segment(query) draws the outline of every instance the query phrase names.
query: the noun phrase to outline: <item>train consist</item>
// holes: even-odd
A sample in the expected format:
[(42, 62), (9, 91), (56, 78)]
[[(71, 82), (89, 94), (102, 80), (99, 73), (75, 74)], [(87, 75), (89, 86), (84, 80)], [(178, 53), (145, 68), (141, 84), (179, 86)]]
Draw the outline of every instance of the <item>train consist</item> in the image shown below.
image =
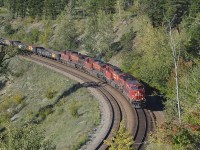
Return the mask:
[(93, 76), (100, 78), (100, 79), (105, 81), (112, 86), (118, 90), (124, 95), (134, 108), (143, 108), (146, 106), (145, 91), (144, 87), (136, 78), (129, 74), (123, 73), (120, 68), (119, 68), (108, 63), (106, 63), (89, 56), (81, 54), (81, 53), (69, 50), (67, 50), (60, 52), (48, 49), (40, 46), (36, 46), (25, 44), (20, 41), (15, 41), (4, 39), (0, 39), (0, 43), (1, 45), (10, 46), (14, 46), (18, 48), (19, 49), (26, 50), (32, 53), (42, 57), (46, 57), (50, 59), (53, 59), (64, 64), (80, 69), (87, 72), (88, 73)]

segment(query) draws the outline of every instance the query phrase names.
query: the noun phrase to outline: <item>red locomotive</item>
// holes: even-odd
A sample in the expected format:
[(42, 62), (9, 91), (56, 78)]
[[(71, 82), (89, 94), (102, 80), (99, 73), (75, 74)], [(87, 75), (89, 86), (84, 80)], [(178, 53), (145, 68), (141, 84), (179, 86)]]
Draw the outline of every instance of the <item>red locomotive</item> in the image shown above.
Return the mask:
[(20, 49), (26, 47), (26, 49), (35, 54), (38, 55), (49, 58), (54, 59), (65, 64), (81, 69), (92, 75), (97, 77), (105, 81), (115, 88), (119, 90), (122, 94), (124, 94), (133, 107), (138, 108), (142, 108), (146, 106), (145, 91), (144, 86), (135, 78), (131, 75), (122, 72), (120, 68), (117, 67), (107, 63), (100, 61), (88, 56), (77, 52), (66, 50), (62, 52), (59, 52), (47, 49), (43, 47), (37, 46), (28, 45), (24, 44), (20, 41), (10, 41), (6, 39), (0, 39), (0, 44), (5, 45), (10, 45), (18, 47)]

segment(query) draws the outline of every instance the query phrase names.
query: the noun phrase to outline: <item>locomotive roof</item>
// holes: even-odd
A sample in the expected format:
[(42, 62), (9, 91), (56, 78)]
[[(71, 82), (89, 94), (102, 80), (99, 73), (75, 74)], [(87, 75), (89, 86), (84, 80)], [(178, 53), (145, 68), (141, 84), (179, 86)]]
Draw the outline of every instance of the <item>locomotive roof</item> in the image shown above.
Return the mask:
[(141, 84), (136, 78), (129, 74), (122, 74), (121, 77), (129, 84)]
[(138, 84), (136, 85), (141, 84), (136, 80), (134, 80), (133, 78), (131, 79), (126, 80), (127, 83), (130, 84)]

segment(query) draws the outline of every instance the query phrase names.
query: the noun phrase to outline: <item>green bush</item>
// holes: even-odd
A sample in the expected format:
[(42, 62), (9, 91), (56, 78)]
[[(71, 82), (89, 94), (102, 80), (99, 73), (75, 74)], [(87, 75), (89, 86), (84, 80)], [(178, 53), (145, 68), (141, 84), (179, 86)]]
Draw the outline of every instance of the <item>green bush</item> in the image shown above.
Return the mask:
[(48, 90), (47, 90), (45, 95), (48, 99), (52, 99), (57, 93), (57, 91), (50, 89)]

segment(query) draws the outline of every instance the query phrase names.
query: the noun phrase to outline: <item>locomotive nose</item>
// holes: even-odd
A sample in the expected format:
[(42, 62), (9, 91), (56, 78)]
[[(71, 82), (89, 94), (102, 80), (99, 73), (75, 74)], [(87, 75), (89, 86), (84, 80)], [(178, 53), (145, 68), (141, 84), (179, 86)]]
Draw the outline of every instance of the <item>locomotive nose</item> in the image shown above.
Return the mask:
[(136, 101), (137, 100), (139, 100), (144, 99), (144, 95), (142, 91), (137, 91), (135, 94)]

